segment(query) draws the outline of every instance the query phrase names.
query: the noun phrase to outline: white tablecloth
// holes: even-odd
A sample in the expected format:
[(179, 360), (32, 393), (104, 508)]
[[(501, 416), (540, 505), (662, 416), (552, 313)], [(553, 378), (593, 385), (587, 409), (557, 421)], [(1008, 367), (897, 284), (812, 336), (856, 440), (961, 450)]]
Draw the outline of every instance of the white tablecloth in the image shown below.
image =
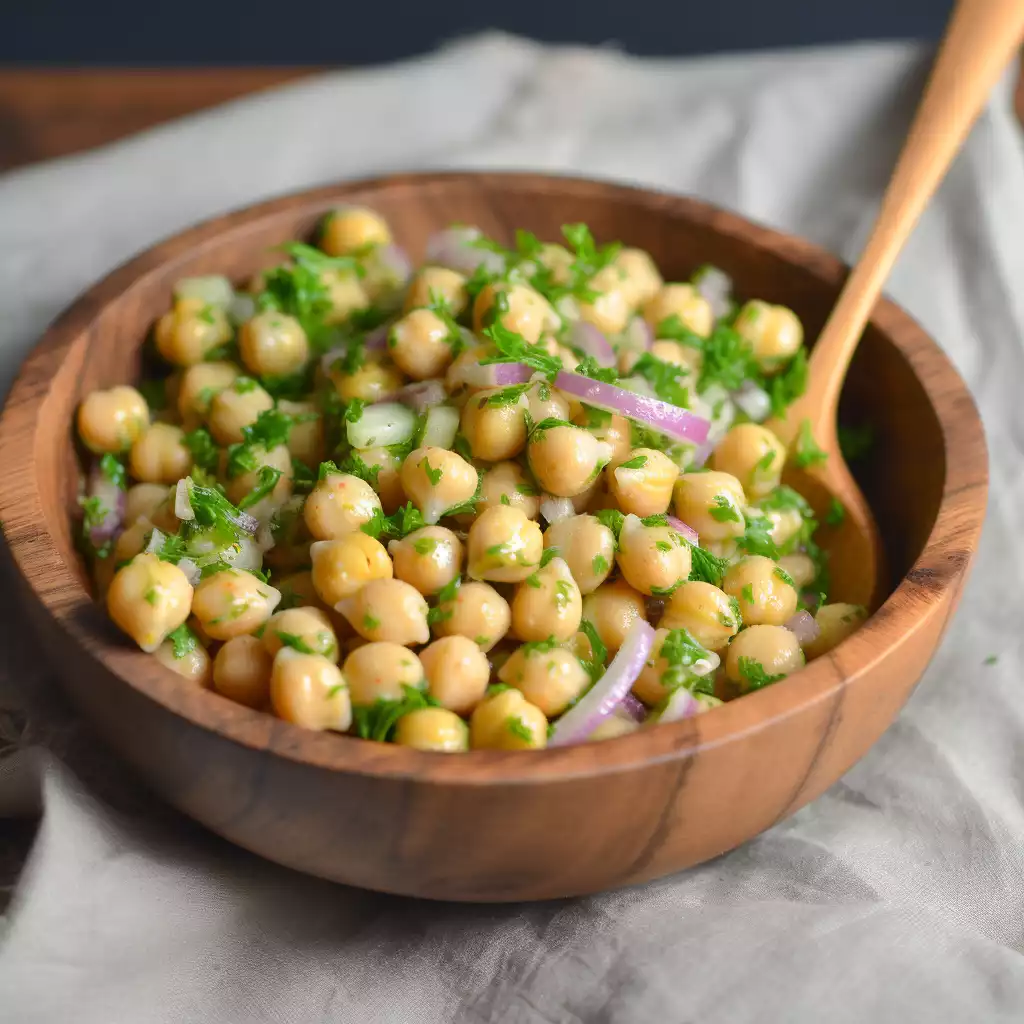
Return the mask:
[[(992, 500), (982, 547), (961, 611), (914, 698), (873, 751), (824, 797), (740, 850), (661, 883), (587, 899), (506, 908), (435, 905), (362, 893), (299, 877), (232, 848), (152, 802), (79, 730), (45, 677), (14, 606), (0, 615), (0, 743), (0, 816), (41, 802), (45, 814), (0, 932), (0, 1019), (17, 1024), (224, 1024), (228, 1022), (587, 1022), (591, 1024), (954, 1022), (1020, 1021), (1024, 1016), (1024, 702), (1021, 675), (1024, 376), (1024, 161), (1007, 78), (893, 273), (889, 291), (932, 331), (970, 383), (984, 413), (992, 453)], [(612, 52), (549, 48), (490, 35), (398, 67), (326, 75), (191, 118), (92, 153), (0, 178), (0, 391), (47, 322), (82, 288), (137, 250), (208, 215), (299, 187), (391, 169), (453, 167), (549, 168), (631, 180), (701, 196), (810, 238), (850, 259), (863, 240), (921, 85), (926, 53), (893, 45), (684, 61), (638, 61)]]

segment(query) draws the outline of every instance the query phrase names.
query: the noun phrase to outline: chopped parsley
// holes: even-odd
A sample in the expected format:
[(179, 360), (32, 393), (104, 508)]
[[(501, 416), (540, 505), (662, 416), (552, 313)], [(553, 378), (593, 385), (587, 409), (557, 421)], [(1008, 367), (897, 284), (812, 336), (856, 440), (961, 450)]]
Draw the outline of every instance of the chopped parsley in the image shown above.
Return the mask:
[(504, 725), (507, 731), (516, 738), (529, 743), (534, 743), (534, 734), (532, 729), (518, 717), (514, 716), (509, 716), (505, 721)]
[(613, 533), (616, 544), (617, 544), (625, 517), (623, 513), (614, 509), (604, 509), (593, 512), (593, 515), (599, 522)]
[(283, 474), (281, 470), (268, 466), (263, 466), (259, 469), (256, 486), (239, 501), (238, 508), (242, 510), (250, 508), (272, 493)]
[(427, 556), (433, 553), (441, 542), (435, 537), (419, 537), (413, 543), (413, 547), (416, 553), (422, 556)]
[(456, 600), (461, 582), (460, 578), (456, 577), (442, 588), (438, 593), (436, 599), (436, 605), (428, 610), (427, 618), (428, 624), (432, 626), (451, 618), (453, 614), (453, 609), (445, 609), (443, 605), (450, 604)]
[(749, 605), (753, 605), (755, 601), (752, 584), (746, 584), (741, 591), (741, 595), (744, 601)]
[(312, 647), (299, 635), (277, 630), (275, 634), (282, 644), (303, 654), (315, 654), (320, 653)]
[(846, 510), (842, 503), (836, 498), (832, 497), (827, 511), (825, 517), (826, 524), (833, 527), (839, 527), (844, 523), (846, 516)]
[(578, 630), (586, 636), (590, 646), (591, 656), (589, 660), (581, 659), (581, 662), (594, 682), (604, 673), (608, 657), (608, 651), (593, 623), (586, 619), (582, 619)]
[(168, 634), (166, 639), (172, 643), (174, 659), (182, 659), (196, 649), (198, 642), (196, 634), (184, 623)]
[(720, 323), (714, 329), (710, 337), (703, 343), (703, 359), (699, 387), (701, 393), (713, 384), (719, 384), (728, 391), (735, 391), (749, 378), (760, 384), (762, 378), (750, 343), (731, 327)]
[(436, 487), (442, 478), (444, 471), (440, 468), (435, 468), (431, 466), (428, 455), (423, 457), (418, 466), (423, 469), (432, 487)]
[(738, 548), (748, 554), (764, 556), (773, 559), (777, 559), (780, 553), (778, 547), (771, 535), (773, 524), (769, 517), (752, 515), (746, 519), (744, 533), (737, 541)]
[(688, 377), (690, 373), (684, 368), (658, 359), (645, 351), (634, 365), (631, 372), (644, 378), (651, 386), (658, 398), (673, 405), (683, 408), (689, 408), (690, 401), (688, 389), (681, 383), (682, 379)]
[(747, 656), (741, 656), (738, 660), (738, 670), (745, 689), (750, 690), (759, 689), (785, 678), (786, 673), (774, 674), (767, 673), (761, 663), (755, 659)]
[(719, 522), (743, 522), (742, 516), (739, 511), (726, 495), (719, 494), (714, 497), (713, 503), (713, 507), (709, 508), (709, 512), (712, 518)]
[(369, 706), (355, 706), (352, 710), (354, 731), (361, 738), (385, 743), (393, 737), (395, 726), (405, 714), (425, 708), (439, 706), (439, 702), (425, 692), (406, 684), (402, 684), (403, 697), (398, 700), (379, 699)]
[(219, 463), (220, 451), (208, 430), (204, 428), (198, 428), (184, 435), (183, 442), (192, 455), (194, 465), (210, 473), (216, 472)]
[(379, 629), (381, 625), (381, 621), (367, 612), (364, 614), (362, 622), (363, 628), (368, 631), (373, 631)]
[(773, 571), (773, 575), (784, 583), (796, 589), (796, 584), (793, 578), (780, 566), (776, 566)]
[(808, 379), (808, 367), (806, 351), (802, 346), (783, 371), (769, 379), (767, 383), (767, 390), (770, 397), (772, 415), (780, 419), (785, 418), (787, 407), (805, 393)]
[(713, 672), (702, 675), (695, 675), (692, 668), (697, 662), (708, 658), (709, 653), (685, 628), (670, 630), (659, 649), (659, 656), (666, 661), (667, 666), (661, 677), (661, 685), (671, 692), (684, 686), (694, 692), (713, 693), (714, 683)]
[(609, 564), (606, 558), (603, 555), (599, 554), (593, 557), (591, 565), (592, 571), (595, 575), (600, 575), (607, 572), (609, 569)]
[(106, 479), (122, 490), (127, 488), (127, 472), (122, 462), (110, 453), (105, 453), (99, 461), (99, 470)]
[(640, 469), (646, 466), (649, 459), (647, 455), (639, 455), (619, 464), (616, 468), (631, 470)]
[(800, 468), (805, 468), (822, 463), (827, 459), (827, 453), (820, 448), (813, 437), (809, 419), (805, 419), (801, 422), (793, 453), (793, 463)]
[(367, 522), (362, 524), (360, 528), (363, 532), (383, 542), (389, 539), (401, 539), (416, 530), (423, 528), (426, 524), (419, 510), (409, 501), (390, 516), (385, 516), (379, 508), (374, 509), (373, 517)]
[(619, 375), (614, 367), (602, 367), (593, 356), (587, 356), (574, 368), (577, 374), (605, 383), (614, 384), (618, 382)]
[(552, 546), (545, 549), (542, 553), (539, 564), (541, 569), (546, 566), (555, 558), (560, 556), (560, 549), (556, 546)]
[(518, 404), (527, 391), (532, 387), (530, 382), (506, 387), (480, 400), (479, 407), (505, 407)]
[(692, 562), (689, 580), (709, 583), (719, 587), (728, 565), (728, 560), (717, 556), (698, 545), (690, 544)]

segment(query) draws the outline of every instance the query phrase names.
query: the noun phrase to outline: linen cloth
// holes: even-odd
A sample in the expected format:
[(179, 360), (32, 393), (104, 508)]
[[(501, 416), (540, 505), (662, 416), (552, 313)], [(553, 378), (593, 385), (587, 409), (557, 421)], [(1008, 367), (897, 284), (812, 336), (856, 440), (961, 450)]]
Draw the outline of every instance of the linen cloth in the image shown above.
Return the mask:
[[(0, 616), (0, 700), (8, 754), (0, 764), (0, 816), (42, 806), (43, 817), (0, 931), (0, 1020), (14, 1024), (115, 1024), (555, 1022), (614, 1024), (1021, 1021), (1024, 1013), (1024, 710), (1020, 587), (1024, 556), (1019, 510), (1024, 504), (1024, 302), (1024, 155), (1006, 78), (892, 274), (889, 292), (930, 330), (964, 374), (983, 411), (993, 458), (990, 512), (973, 577), (945, 642), (907, 708), (873, 750), (822, 798), (746, 846), (701, 867), (646, 886), (583, 899), (517, 906), (453, 906), (362, 893), (299, 876), (231, 847), (157, 804), (80, 728), (49, 681), (9, 597)], [(694, 60), (636, 60), (611, 51), (548, 47), (490, 34), (398, 66), (326, 75), (202, 114), (91, 153), (0, 178), (0, 391), (48, 321), (83, 288), (134, 252), (204, 217), (284, 191), (392, 169), (476, 167), (565, 170), (689, 192), (803, 235), (851, 259), (862, 245), (922, 84), (929, 54), (913, 45), (883, 45)]]

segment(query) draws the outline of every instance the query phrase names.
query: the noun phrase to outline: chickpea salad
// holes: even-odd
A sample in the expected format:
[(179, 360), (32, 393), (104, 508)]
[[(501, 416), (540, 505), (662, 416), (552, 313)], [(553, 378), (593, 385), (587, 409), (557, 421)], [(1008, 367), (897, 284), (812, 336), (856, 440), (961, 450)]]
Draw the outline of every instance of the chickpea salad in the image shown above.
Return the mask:
[[(394, 241), (388, 224), (370, 209), (347, 207), (328, 214), (311, 243), (282, 245), (279, 263), (239, 287), (220, 275), (180, 280), (145, 346), (142, 382), (89, 393), (77, 411), (77, 431), (89, 469), (82, 482), (80, 538), (100, 597), (117, 627), (184, 681), (301, 726), (427, 750), (528, 749), (606, 739), (701, 713), (782, 679), (837, 644), (865, 619), (864, 608), (828, 602), (828, 573), (808, 501), (780, 481), (787, 458), (805, 467), (825, 457), (806, 428), (789, 451), (766, 424), (803, 392), (808, 371), (801, 323), (792, 310), (755, 299), (738, 304), (724, 272), (704, 266), (688, 281), (665, 281), (649, 253), (617, 243), (598, 245), (585, 224), (565, 225), (558, 243), (519, 230), (511, 248), (463, 225), (433, 235), (419, 268)], [(844, 509), (833, 504), (822, 528), (841, 523)]]

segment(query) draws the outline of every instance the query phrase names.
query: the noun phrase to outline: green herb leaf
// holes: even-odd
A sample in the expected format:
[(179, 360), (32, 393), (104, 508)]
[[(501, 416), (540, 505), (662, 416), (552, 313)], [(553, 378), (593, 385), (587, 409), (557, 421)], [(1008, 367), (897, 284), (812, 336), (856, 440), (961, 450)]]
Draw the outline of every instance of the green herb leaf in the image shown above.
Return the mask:
[(812, 434), (809, 419), (804, 419), (801, 423), (793, 451), (793, 463), (800, 468), (804, 468), (824, 462), (827, 458), (827, 453), (818, 446)]
[(785, 418), (788, 406), (805, 393), (808, 379), (808, 365), (806, 351), (802, 346), (784, 370), (769, 379), (767, 388), (771, 401), (772, 415), (780, 419)]
[(842, 503), (836, 498), (832, 497), (825, 519), (826, 524), (833, 527), (838, 527), (842, 525), (846, 517), (846, 510)]
[(504, 726), (509, 733), (522, 741), (532, 743), (534, 740), (534, 735), (532, 729), (528, 726), (519, 718), (515, 716), (509, 716), (505, 721)]
[(690, 400), (688, 389), (681, 382), (690, 376), (685, 368), (661, 361), (645, 351), (634, 365), (631, 372), (642, 377), (650, 383), (655, 393), (661, 400), (682, 408), (689, 408)]
[(122, 490), (127, 490), (127, 473), (124, 465), (117, 457), (110, 453), (105, 453), (99, 461), (99, 469), (105, 478)]
[(316, 654), (320, 652), (315, 650), (299, 635), (277, 630), (274, 633), (284, 646), (291, 648), (303, 654)]
[(743, 517), (739, 511), (726, 495), (722, 494), (717, 494), (713, 500), (713, 507), (709, 508), (709, 513), (713, 519), (719, 522), (741, 522)]
[(259, 469), (256, 486), (239, 501), (238, 509), (243, 510), (251, 507), (266, 497), (273, 491), (283, 474), (281, 470), (268, 466), (264, 466)]
[(697, 545), (690, 544), (692, 562), (689, 580), (706, 582), (719, 587), (728, 565), (728, 560), (714, 555), (705, 549)]
[(648, 456), (644, 455), (639, 455), (619, 464), (616, 468), (631, 470), (641, 469), (646, 465), (649, 460)]
[(760, 662), (753, 658), (742, 655), (738, 660), (738, 670), (745, 689), (750, 690), (759, 689), (785, 678), (785, 673), (777, 674), (768, 674)]
[(183, 442), (192, 455), (194, 465), (207, 472), (212, 473), (216, 472), (220, 458), (220, 450), (214, 441), (209, 431), (204, 428), (198, 428), (184, 435)]
[(360, 738), (381, 742), (387, 742), (393, 738), (394, 730), (400, 718), (413, 711), (435, 706), (439, 706), (439, 702), (426, 693), (404, 683), (402, 687), (404, 695), (401, 700), (392, 700), (378, 699), (372, 706), (356, 706), (352, 708), (354, 730)]
[(667, 666), (661, 677), (661, 683), (669, 692), (684, 686), (694, 692), (713, 693), (714, 685), (714, 674), (710, 672), (703, 675), (696, 675), (692, 667), (699, 661), (709, 659), (709, 652), (685, 629), (680, 628), (669, 631), (659, 648), (659, 657), (665, 659)]
[(198, 638), (188, 625), (184, 623), (167, 635), (166, 639), (172, 643), (174, 658), (180, 660), (195, 650), (198, 644)]

